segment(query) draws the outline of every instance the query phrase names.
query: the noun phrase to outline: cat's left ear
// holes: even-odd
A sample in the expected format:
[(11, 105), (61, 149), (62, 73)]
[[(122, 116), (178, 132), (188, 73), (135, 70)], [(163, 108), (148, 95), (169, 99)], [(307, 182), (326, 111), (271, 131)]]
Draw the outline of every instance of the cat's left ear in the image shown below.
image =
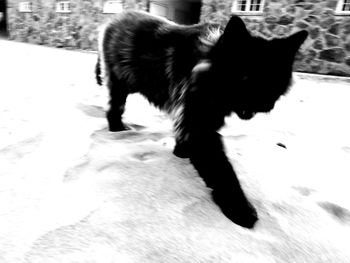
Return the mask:
[(240, 17), (233, 15), (226, 26), (223, 35), (224, 41), (230, 43), (238, 43), (236, 42), (242, 43), (246, 40), (250, 38), (250, 34), (247, 29), (244, 22), (243, 21)]
[(294, 55), (296, 54), (300, 47), (304, 42), (307, 38), (308, 37), (308, 33), (306, 30), (302, 30), (286, 38), (286, 40), (288, 43), (289, 48), (290, 48)]

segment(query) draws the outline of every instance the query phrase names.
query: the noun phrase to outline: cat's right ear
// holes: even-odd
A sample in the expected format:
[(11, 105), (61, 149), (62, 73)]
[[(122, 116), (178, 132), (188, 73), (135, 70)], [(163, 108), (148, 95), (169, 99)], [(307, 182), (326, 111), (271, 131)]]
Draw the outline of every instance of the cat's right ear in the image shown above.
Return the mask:
[(307, 39), (308, 35), (308, 31), (304, 30), (302, 30), (292, 35), (287, 38), (286, 39), (288, 43), (291, 50), (295, 53), (297, 52), (300, 47), (304, 42)]
[(223, 36), (225, 42), (232, 43), (235, 41), (239, 40), (239, 42), (244, 42), (244, 40), (249, 39), (250, 35), (250, 34), (241, 18), (235, 15), (233, 15), (230, 19), (224, 31)]

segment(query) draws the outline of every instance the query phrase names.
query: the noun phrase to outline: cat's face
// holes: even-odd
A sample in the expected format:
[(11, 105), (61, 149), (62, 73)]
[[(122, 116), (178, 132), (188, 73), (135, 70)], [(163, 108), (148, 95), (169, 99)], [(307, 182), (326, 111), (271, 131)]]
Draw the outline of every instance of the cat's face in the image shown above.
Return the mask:
[(232, 103), (232, 109), (241, 119), (250, 119), (258, 112), (268, 112), (272, 110), (276, 102), (282, 95), (286, 93), (291, 81), (293, 63), (297, 51), (308, 35), (307, 31), (301, 31), (286, 38), (268, 40), (261, 38), (251, 36), (240, 18), (233, 16), (229, 22), (223, 34), (218, 41), (211, 54), (213, 68), (221, 86), (229, 97)]

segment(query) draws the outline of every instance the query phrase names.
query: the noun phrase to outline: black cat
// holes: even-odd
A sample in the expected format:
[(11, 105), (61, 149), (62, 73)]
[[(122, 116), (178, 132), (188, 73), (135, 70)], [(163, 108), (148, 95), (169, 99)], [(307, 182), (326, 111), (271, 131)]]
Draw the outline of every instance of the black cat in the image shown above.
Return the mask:
[(241, 19), (236, 16), (232, 16), (223, 33), (215, 39), (213, 25), (201, 24), (190, 26), (182, 26), (144, 12), (130, 11), (118, 15), (101, 30), (99, 45), (99, 56), (96, 68), (96, 77), (99, 84), (106, 83), (110, 93), (110, 106), (107, 116), (110, 131), (120, 131), (126, 129), (122, 121), (125, 102), (128, 94), (138, 92), (144, 95), (152, 104), (173, 116), (176, 142), (174, 154), (180, 157), (188, 157), (209, 188), (213, 188), (212, 195), (214, 200), (228, 218), (241, 226), (252, 228), (257, 220), (257, 213), (244, 195), (236, 175), (225, 153), (221, 138), (217, 132), (224, 124), (224, 118), (234, 112), (242, 119), (250, 119), (258, 112), (270, 112), (281, 95), (286, 93), (291, 81), (294, 58), (299, 48), (308, 35), (304, 30), (286, 38), (268, 40), (250, 35)]

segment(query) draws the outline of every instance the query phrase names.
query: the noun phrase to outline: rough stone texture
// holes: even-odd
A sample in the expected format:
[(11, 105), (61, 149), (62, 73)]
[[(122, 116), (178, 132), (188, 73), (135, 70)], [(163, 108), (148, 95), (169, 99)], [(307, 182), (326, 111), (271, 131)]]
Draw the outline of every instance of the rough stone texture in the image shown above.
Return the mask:
[(268, 16), (270, 17), (266, 17), (265, 22), (265, 23), (270, 24), (275, 24), (278, 20), (278, 18), (274, 16)]
[[(335, 10), (337, 6), (338, 0), (266, 0), (263, 14), (260, 16), (255, 16), (241, 15), (252, 34), (268, 38), (275, 37), (282, 37), (301, 30), (305, 30), (309, 31), (309, 37), (302, 47), (295, 63), (295, 70), (299, 71), (324, 74), (330, 74), (344, 76), (350, 76), (350, 16), (341, 16), (336, 14)], [(217, 2), (217, 0), (203, 0), (202, 15), (202, 20), (206, 21), (213, 17), (223, 16), (216, 20), (225, 22), (229, 19), (231, 6), (225, 6), (225, 13), (221, 9), (215, 10), (211, 9), (210, 13), (207, 12), (209, 6)], [(225, 1), (231, 4), (232, 0)], [(226, 0), (221, 0), (222, 3)], [(260, 26), (253, 26), (256, 24)]]
[(350, 56), (348, 57), (347, 57), (345, 61), (346, 65), (350, 67)]
[[(301, 49), (301, 55), (295, 65), (295, 70), (300, 71), (327, 74), (333, 74), (337, 72), (342, 75), (350, 76), (350, 66), (346, 57), (350, 57), (350, 16), (339, 16), (334, 13), (338, 0), (266, 0), (263, 15), (259, 16), (242, 16), (252, 34), (268, 38), (275, 37), (283, 37), (302, 29), (309, 30), (310, 36)], [(44, 45), (73, 49), (96, 50), (97, 46), (97, 27), (114, 14), (102, 14), (104, 0), (71, 0), (72, 12), (68, 14), (59, 14), (55, 12), (55, 0), (41, 0), (33, 1), (33, 13), (19, 13), (17, 4), (22, 0), (8, 0), (8, 22), (10, 39)], [(231, 14), (232, 0), (202, 0), (201, 20), (214, 22), (225, 25)], [(146, 10), (149, 0), (124, 0), (125, 9), (133, 8)], [(343, 60), (337, 55), (332, 59), (334, 51), (328, 50), (338, 50), (335, 54), (343, 53)]]
[[(8, 7), (9, 39), (43, 45), (72, 49), (97, 50), (97, 30), (98, 26), (114, 14), (106, 14), (102, 13), (104, 0), (71, 0), (71, 6), (72, 12), (65, 14), (55, 12), (55, 6), (56, 0), (42, 0), (32, 1), (33, 5), (33, 12), (29, 13), (23, 13), (19, 12), (18, 7), (19, 0), (8, 0)], [(145, 9), (147, 2), (144, 0), (124, 0), (124, 8)]]
[(330, 17), (326, 19), (322, 21), (321, 21), (320, 25), (321, 27), (326, 29), (331, 27), (335, 22), (335, 19), (332, 17)]
[(317, 50), (322, 50), (324, 46), (324, 45), (321, 39), (316, 39), (318, 40), (314, 41), (312, 46)]
[(326, 49), (321, 51), (320, 54), (319, 58), (326, 61), (340, 63), (344, 61), (345, 52), (344, 51), (342, 48), (332, 48), (330, 49)]
[(201, 13), (201, 20), (209, 21), (217, 23), (224, 24), (223, 25), (227, 23), (231, 14), (232, 1), (224, 0), (202, 0), (203, 3)]
[(329, 47), (335, 47), (339, 46), (340, 42), (340, 38), (337, 36), (332, 35), (328, 34), (325, 35), (326, 45)]
[(295, 26), (297, 27), (295, 28), (302, 29), (307, 29), (311, 27), (309, 24), (301, 21), (297, 22)]
[(294, 17), (293, 16), (285, 15), (283, 16), (279, 19), (278, 24), (283, 25), (289, 25), (293, 23), (294, 19)]
[(338, 35), (339, 34), (339, 30), (340, 24), (338, 23), (333, 25), (329, 28), (328, 32), (334, 35)]
[(349, 43), (345, 43), (344, 47), (347, 52), (350, 53), (350, 41)]
[(320, 29), (317, 27), (313, 28), (312, 28), (309, 30), (310, 38), (315, 39), (319, 37), (320, 33)]

